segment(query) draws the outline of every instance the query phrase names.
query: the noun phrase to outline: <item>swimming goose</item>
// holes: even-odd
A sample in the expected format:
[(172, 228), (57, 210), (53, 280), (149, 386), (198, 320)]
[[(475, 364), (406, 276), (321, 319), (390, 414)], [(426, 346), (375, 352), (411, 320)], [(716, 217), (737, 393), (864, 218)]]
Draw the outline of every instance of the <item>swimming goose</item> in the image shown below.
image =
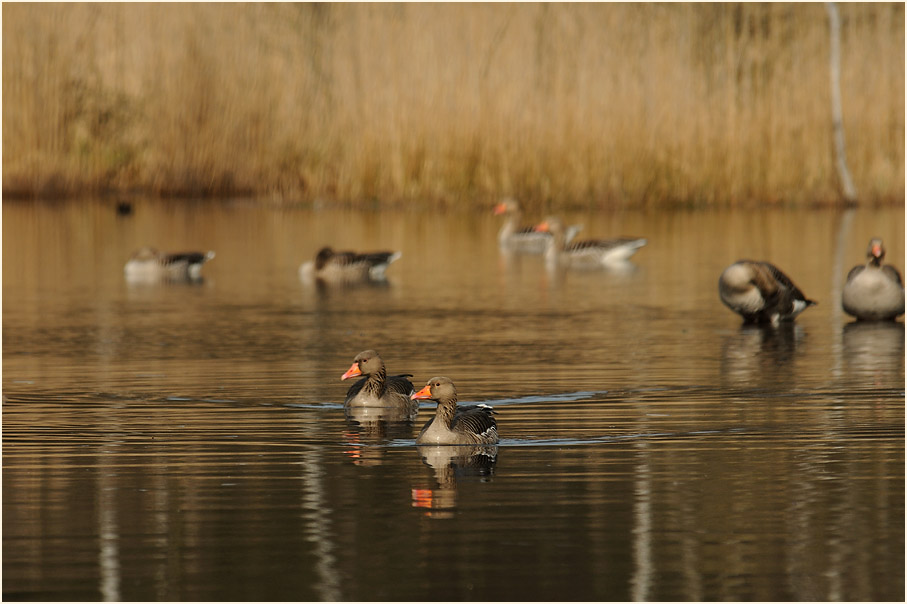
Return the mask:
[(207, 261), (215, 257), (215, 252), (209, 250), (207, 253), (193, 252), (165, 254), (151, 247), (145, 246), (134, 252), (125, 265), (124, 272), (126, 279), (132, 281), (150, 281), (167, 279), (177, 281), (196, 281), (201, 279), (200, 271), (203, 264)]
[(499, 442), (492, 407), (482, 404), (457, 407), (457, 391), (451, 379), (446, 377), (432, 377), (421, 390), (412, 394), (411, 399), (429, 399), (437, 402), (436, 415), (425, 424), (416, 440), (416, 444), (447, 445), (492, 444)]
[(775, 266), (767, 262), (740, 260), (729, 266), (723, 271), (719, 279), (719, 292), (722, 302), (732, 310), (743, 317), (745, 323), (770, 323), (776, 325), (782, 320), (792, 320), (806, 308), (817, 303), (806, 298), (788, 276)]
[(592, 240), (584, 240), (573, 243), (566, 242), (564, 226), (557, 217), (549, 217), (534, 228), (539, 232), (551, 232), (552, 238), (547, 242), (546, 259), (549, 263), (572, 264), (587, 264), (618, 265), (624, 263), (648, 242), (645, 238), (623, 237), (619, 238)]
[(388, 265), (400, 258), (402, 252), (390, 252), (386, 251), (363, 253), (359, 253), (350, 251), (336, 252), (330, 247), (324, 247), (318, 252), (314, 261), (309, 261), (302, 264), (299, 270), (301, 278), (306, 281), (317, 281), (333, 283), (350, 283), (370, 281), (383, 281)]
[(842, 304), (844, 311), (860, 320), (892, 320), (905, 313), (905, 299), (903, 283), (899, 272), (894, 266), (881, 264), (886, 252), (881, 238), (872, 238), (867, 251), (868, 263), (863, 266), (856, 266), (849, 272), (842, 293)]
[(387, 377), (385, 363), (377, 352), (372, 349), (358, 353), (349, 369), (342, 375), (341, 380), (345, 380), (359, 376), (365, 376), (353, 384), (348, 390), (344, 405), (346, 407), (384, 407), (399, 408), (414, 416), (418, 409), (418, 403), (413, 402), (410, 396), (415, 390), (409, 379), (412, 374), (404, 374)]
[[(495, 206), (494, 211), (495, 215), (505, 214), (506, 219), (498, 234), (499, 245), (503, 248), (526, 253), (544, 253), (547, 247), (547, 243), (553, 236), (549, 233), (536, 231), (533, 226), (523, 226), (519, 224), (522, 213), (518, 202), (511, 198), (507, 198)], [(565, 238), (567, 242), (572, 241), (582, 228), (582, 225), (572, 225), (565, 230)]]

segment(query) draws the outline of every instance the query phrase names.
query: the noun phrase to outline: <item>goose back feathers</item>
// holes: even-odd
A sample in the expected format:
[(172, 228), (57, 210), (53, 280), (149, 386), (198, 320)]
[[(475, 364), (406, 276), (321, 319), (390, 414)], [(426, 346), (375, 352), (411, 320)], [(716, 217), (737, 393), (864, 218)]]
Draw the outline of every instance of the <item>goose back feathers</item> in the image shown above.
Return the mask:
[(767, 262), (744, 260), (739, 260), (725, 269), (719, 279), (719, 294), (722, 301), (728, 308), (741, 315), (746, 323), (766, 323), (777, 324), (782, 320), (792, 320), (804, 310), (817, 302), (807, 299), (788, 276), (775, 266)]

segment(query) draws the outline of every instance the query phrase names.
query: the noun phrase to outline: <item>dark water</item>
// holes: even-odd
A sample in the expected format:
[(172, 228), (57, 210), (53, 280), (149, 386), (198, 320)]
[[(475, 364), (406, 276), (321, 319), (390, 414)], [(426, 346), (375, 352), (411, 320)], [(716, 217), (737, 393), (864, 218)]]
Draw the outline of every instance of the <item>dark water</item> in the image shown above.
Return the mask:
[[(904, 209), (848, 211), (573, 213), (564, 218), (586, 224), (582, 236), (648, 236), (632, 271), (548, 273), (540, 257), (502, 257), (496, 245), (497, 219), (488, 213), (367, 213), (279, 209), (242, 203), (141, 203), (125, 218), (103, 203), (25, 204), (3, 203), (3, 599), (210, 600), (902, 600), (904, 595), (904, 326), (852, 324), (839, 305), (843, 275), (862, 259), (870, 236), (883, 236), (891, 263), (904, 267)], [(392, 373), (411, 372), (417, 385), (438, 374), (453, 378), (464, 401), (493, 403), (502, 440), (496, 450), (475, 452), (415, 447), (414, 435), (433, 410), (426, 404), (414, 424), (344, 416), (342, 375), (359, 350), (378, 348)], [(741, 256), (774, 261), (818, 304), (781, 330), (746, 328), (717, 299), (717, 276)], [(339, 248), (402, 250), (385, 286), (318, 290), (300, 283), (296, 269), (327, 242)], [(216, 250), (202, 284), (128, 285), (121, 271), (131, 251), (147, 243), (168, 250)]]

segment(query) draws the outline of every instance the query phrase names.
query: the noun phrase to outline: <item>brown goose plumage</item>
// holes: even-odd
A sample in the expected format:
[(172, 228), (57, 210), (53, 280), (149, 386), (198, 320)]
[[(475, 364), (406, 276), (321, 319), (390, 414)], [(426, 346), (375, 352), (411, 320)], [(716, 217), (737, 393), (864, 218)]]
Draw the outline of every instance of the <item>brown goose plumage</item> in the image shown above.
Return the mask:
[(200, 271), (203, 264), (216, 256), (212, 250), (206, 253), (198, 252), (166, 253), (161, 252), (154, 248), (146, 246), (134, 252), (123, 268), (127, 281), (148, 281), (161, 280), (184, 281), (196, 281), (201, 279)]
[(446, 377), (432, 377), (421, 390), (411, 395), (411, 399), (429, 399), (438, 402), (435, 416), (426, 423), (416, 440), (416, 444), (449, 445), (484, 444), (493, 444), (499, 442), (493, 408), (483, 404), (457, 407), (457, 391), (451, 379)]
[(783, 320), (792, 320), (805, 309), (817, 302), (807, 299), (788, 276), (775, 266), (767, 262), (744, 260), (739, 260), (725, 269), (719, 279), (719, 295), (724, 304), (743, 317), (745, 323), (766, 323), (777, 324)]
[(547, 242), (546, 259), (549, 263), (565, 264), (618, 265), (622, 263), (626, 265), (627, 261), (642, 247), (648, 242), (645, 238), (627, 237), (583, 240), (571, 243), (567, 241), (565, 229), (562, 222), (557, 217), (549, 217), (534, 228), (539, 232), (551, 232), (552, 238)]
[(358, 376), (364, 376), (349, 388), (344, 404), (345, 407), (386, 407), (403, 409), (406, 413), (414, 415), (418, 409), (418, 403), (413, 401), (409, 396), (414, 392), (414, 388), (409, 378), (412, 374), (406, 374), (387, 376), (385, 364), (383, 360), (375, 350), (367, 350), (358, 354), (349, 369), (342, 375), (341, 380), (345, 380)]
[[(495, 206), (494, 215), (505, 215), (506, 219), (499, 232), (498, 237), (500, 247), (513, 251), (539, 254), (544, 253), (548, 245), (548, 241), (552, 239), (551, 233), (537, 231), (533, 225), (520, 225), (522, 213), (517, 201), (511, 198), (506, 198)], [(565, 239), (568, 243), (578, 234), (582, 227), (578, 225), (571, 225), (565, 229)]]
[(314, 260), (303, 263), (300, 267), (300, 277), (306, 281), (317, 281), (329, 283), (351, 283), (373, 281), (383, 281), (388, 266), (403, 255), (399, 252), (382, 251), (363, 253), (348, 251), (337, 252), (330, 247), (323, 247), (317, 254)]
[(861, 320), (892, 320), (905, 313), (905, 295), (901, 275), (894, 266), (881, 264), (886, 253), (881, 238), (873, 238), (869, 244), (867, 252), (868, 261), (865, 265), (853, 267), (848, 274), (842, 293), (842, 306), (845, 312)]

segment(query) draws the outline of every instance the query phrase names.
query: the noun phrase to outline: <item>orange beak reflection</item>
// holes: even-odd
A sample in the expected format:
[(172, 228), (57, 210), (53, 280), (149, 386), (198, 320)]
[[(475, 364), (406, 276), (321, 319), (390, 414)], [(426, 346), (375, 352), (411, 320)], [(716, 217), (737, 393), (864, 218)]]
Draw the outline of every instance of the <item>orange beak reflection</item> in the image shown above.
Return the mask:
[(550, 227), (547, 221), (539, 224), (534, 227), (535, 232), (549, 232), (550, 228)]
[(411, 400), (420, 399), (430, 399), (431, 397), (430, 387), (431, 386), (427, 385), (417, 392), (413, 393), (410, 398)]
[(362, 375), (358, 365), (355, 361), (348, 370), (342, 375), (341, 380), (345, 380), (357, 376)]

